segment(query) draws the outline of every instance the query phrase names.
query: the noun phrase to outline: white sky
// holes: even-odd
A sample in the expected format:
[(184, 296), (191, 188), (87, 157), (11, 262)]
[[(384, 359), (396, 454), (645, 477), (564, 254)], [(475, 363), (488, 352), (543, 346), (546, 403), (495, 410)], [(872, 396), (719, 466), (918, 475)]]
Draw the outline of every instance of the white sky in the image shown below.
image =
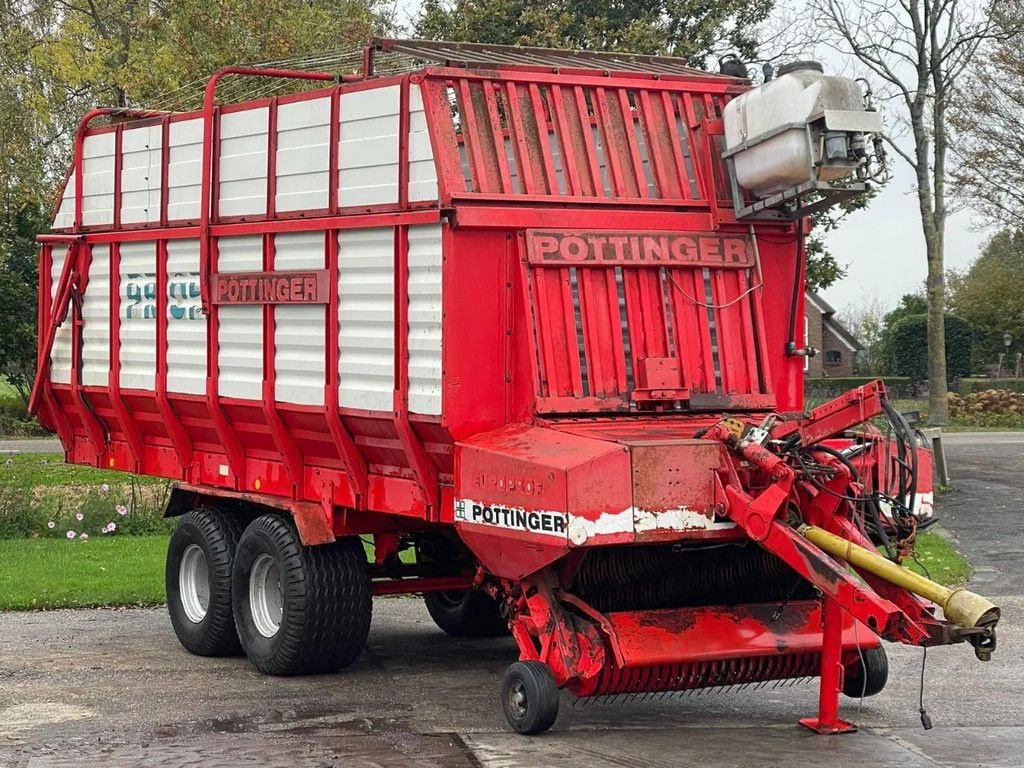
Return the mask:
[[(922, 289), (926, 273), (925, 250), (912, 171), (905, 161), (890, 152), (893, 178), (867, 209), (850, 215), (839, 229), (829, 234), (827, 240), (828, 247), (847, 271), (847, 277), (823, 292), (825, 299), (839, 310), (878, 298), (886, 308), (895, 306), (902, 295)], [(964, 268), (976, 257), (989, 232), (976, 231), (977, 220), (970, 211), (962, 211), (950, 216), (947, 224), (945, 257), (947, 268)], [(837, 55), (818, 52), (817, 57), (825, 62), (827, 72), (854, 77), (864, 74), (849, 60)], [(420, 0), (395, 0), (398, 22), (410, 28), (420, 6)], [(802, 8), (804, 0), (779, 0), (778, 16)], [(764, 39), (772, 39), (771, 27), (786, 23), (777, 19), (768, 23)], [(886, 118), (887, 126), (895, 123), (895, 113)], [(893, 104), (885, 110), (895, 112), (899, 105)], [(910, 138), (904, 137), (900, 146), (906, 145)]]

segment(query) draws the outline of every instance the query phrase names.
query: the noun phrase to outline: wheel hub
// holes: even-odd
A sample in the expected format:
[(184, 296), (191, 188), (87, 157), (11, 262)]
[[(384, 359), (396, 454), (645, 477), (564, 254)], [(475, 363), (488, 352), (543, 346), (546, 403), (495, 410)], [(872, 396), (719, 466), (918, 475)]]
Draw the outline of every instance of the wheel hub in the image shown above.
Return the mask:
[(258, 556), (253, 565), (249, 582), (249, 601), (253, 621), (258, 632), (264, 637), (271, 638), (280, 630), (283, 613), (283, 596), (281, 588), (280, 573), (276, 560), (269, 554), (263, 553)]
[(197, 624), (203, 621), (209, 608), (210, 591), (208, 562), (204, 550), (197, 544), (190, 544), (183, 553), (179, 573), (179, 592), (183, 610), (189, 621)]

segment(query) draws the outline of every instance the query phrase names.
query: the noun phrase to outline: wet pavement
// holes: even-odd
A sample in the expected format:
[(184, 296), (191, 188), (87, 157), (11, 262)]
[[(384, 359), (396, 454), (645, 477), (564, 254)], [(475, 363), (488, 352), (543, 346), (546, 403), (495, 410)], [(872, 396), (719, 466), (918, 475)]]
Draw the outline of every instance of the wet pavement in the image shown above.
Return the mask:
[(1024, 433), (1017, 432), (993, 433), (947, 433), (943, 437), (951, 481), (950, 491), (936, 496), (936, 507), (942, 526), (953, 534), (960, 549), (978, 569), (971, 587), (983, 591), (995, 590), (1000, 594), (1024, 594), (1024, 492)]
[(259, 676), (244, 659), (203, 659), (189, 656), (176, 642), (164, 609), (0, 613), (0, 768), (96, 768), (110, 766), (248, 766), (302, 768), (337, 766), (536, 768), (656, 768), (694, 763), (717, 768), (860, 766), (1024, 766), (1024, 546), (1021, 541), (1024, 434), (946, 435), (953, 490), (937, 499), (944, 526), (979, 568), (974, 586), (1002, 606), (1004, 613), (997, 652), (990, 664), (979, 663), (967, 645), (934, 649), (928, 655), (925, 703), (936, 727), (923, 731), (917, 705), (921, 651), (890, 645), (890, 683), (883, 693), (862, 703), (845, 700), (842, 715), (860, 725), (858, 734), (821, 737), (795, 726), (798, 718), (815, 713), (816, 684), (574, 706), (567, 694), (554, 730), (535, 738), (509, 733), (497, 699), (501, 674), (517, 655), (512, 640), (455, 641), (436, 630), (420, 600), (408, 598), (377, 599), (369, 646), (355, 666), (337, 675), (290, 679)]
[(921, 651), (890, 646), (891, 680), (883, 694), (862, 702), (846, 701), (843, 715), (862, 726), (857, 734), (821, 737), (796, 727), (797, 718), (814, 713), (817, 692), (814, 684), (579, 706), (566, 694), (555, 729), (539, 737), (522, 737), (508, 732), (497, 698), (500, 676), (516, 655), (512, 640), (455, 641), (436, 630), (419, 599), (378, 599), (368, 649), (353, 667), (337, 675), (303, 678), (274, 678), (258, 675), (244, 659), (203, 659), (189, 656), (176, 642), (163, 609), (0, 613), (0, 766), (99, 768), (109, 766), (249, 766), (301, 768), (328, 766), (486, 766), (490, 768), (672, 766), (695, 762), (709, 766), (760, 766), (778, 763), (794, 768), (830, 765), (895, 766), (1024, 766), (1024, 665), (1021, 597), (1001, 599), (1007, 619), (994, 660), (982, 665), (967, 646), (934, 649), (929, 655), (925, 701), (936, 727), (927, 733), (920, 727), (917, 704)]

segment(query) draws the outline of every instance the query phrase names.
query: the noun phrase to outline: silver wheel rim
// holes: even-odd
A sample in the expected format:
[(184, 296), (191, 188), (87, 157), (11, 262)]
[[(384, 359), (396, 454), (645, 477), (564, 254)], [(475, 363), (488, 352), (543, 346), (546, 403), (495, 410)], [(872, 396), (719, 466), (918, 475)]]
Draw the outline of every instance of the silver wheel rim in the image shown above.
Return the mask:
[(190, 544), (183, 554), (179, 574), (179, 590), (182, 606), (186, 616), (192, 623), (200, 623), (206, 616), (209, 606), (210, 591), (208, 562), (203, 550), (198, 544)]
[(525, 717), (528, 707), (528, 701), (525, 683), (520, 680), (515, 680), (510, 687), (508, 693), (508, 700), (512, 713), (516, 719), (521, 719)]
[(264, 637), (271, 638), (279, 631), (283, 612), (283, 598), (280, 580), (280, 572), (276, 561), (272, 555), (264, 553), (258, 556), (253, 565), (249, 582), (249, 601), (254, 624), (258, 632)]

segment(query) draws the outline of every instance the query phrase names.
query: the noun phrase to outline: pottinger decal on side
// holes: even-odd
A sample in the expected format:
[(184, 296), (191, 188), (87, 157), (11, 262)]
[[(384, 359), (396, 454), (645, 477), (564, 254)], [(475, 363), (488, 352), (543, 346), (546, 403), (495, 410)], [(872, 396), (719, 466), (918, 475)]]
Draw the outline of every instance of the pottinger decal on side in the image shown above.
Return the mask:
[(212, 303), (221, 305), (232, 304), (278, 304), (301, 303), (327, 303), (329, 294), (329, 274), (327, 270), (310, 270), (304, 271), (253, 272), (249, 273), (220, 273), (212, 275)]
[(585, 231), (581, 232), (526, 230), (527, 258), (530, 264), (557, 266), (687, 266), (729, 268), (748, 268), (754, 265), (754, 250), (747, 235), (714, 233)]
[(460, 499), (455, 502), (455, 522), (470, 523), (557, 537), (565, 540), (568, 524), (568, 516), (565, 512), (547, 511), (531, 511), (520, 508), (484, 503), (468, 499)]

